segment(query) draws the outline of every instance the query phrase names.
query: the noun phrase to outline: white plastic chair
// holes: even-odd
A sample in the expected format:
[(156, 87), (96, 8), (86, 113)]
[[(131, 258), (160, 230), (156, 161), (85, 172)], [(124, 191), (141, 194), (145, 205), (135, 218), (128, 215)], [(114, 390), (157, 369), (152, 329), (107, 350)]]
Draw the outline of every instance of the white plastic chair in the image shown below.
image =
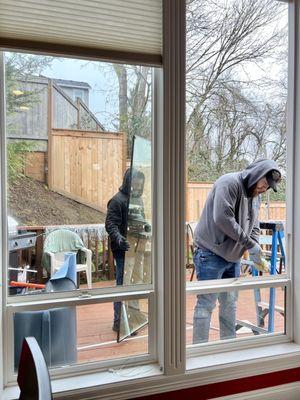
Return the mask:
[[(52, 232), (47, 235), (45, 242), (44, 249), (45, 249), (44, 253), (50, 257), (50, 266), (51, 268), (50, 273), (52, 277), (56, 271), (60, 269), (60, 268), (64, 262), (64, 254), (67, 252), (78, 252), (79, 250), (84, 253), (85, 257), (85, 263), (76, 265), (77, 272), (81, 272), (83, 271), (86, 273), (88, 289), (92, 289), (92, 251), (84, 247), (83, 243), (80, 238), (75, 232), (69, 231), (65, 229), (60, 229)], [(52, 246), (57, 247), (60, 251), (53, 252), (48, 250)]]

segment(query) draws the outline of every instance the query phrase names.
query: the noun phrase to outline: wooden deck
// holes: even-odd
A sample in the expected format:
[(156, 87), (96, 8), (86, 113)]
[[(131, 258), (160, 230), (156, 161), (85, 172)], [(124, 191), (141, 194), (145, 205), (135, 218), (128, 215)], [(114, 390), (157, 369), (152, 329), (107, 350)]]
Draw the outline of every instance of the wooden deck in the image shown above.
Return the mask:
[[(117, 344), (117, 334), (112, 331), (113, 315), (113, 307), (112, 303), (105, 303), (105, 304), (81, 306), (77, 307), (77, 336), (78, 358), (79, 363), (91, 362), (143, 354), (147, 354), (148, 350), (148, 327), (143, 327), (136, 336), (130, 337)], [(237, 306), (237, 319), (256, 325), (257, 321), (256, 310), (253, 290), (244, 290), (239, 292)], [(192, 344), (193, 324), (193, 314), (196, 301), (196, 295), (188, 295), (186, 305), (186, 323), (187, 345)], [(219, 339), (218, 304), (212, 316), (210, 335), (210, 341), (215, 341)], [(275, 333), (284, 332), (284, 318), (279, 312), (275, 312), (274, 319)], [(284, 308), (284, 291), (280, 288), (276, 288), (276, 306), (280, 308)], [(237, 337), (242, 337), (253, 336), (253, 332), (248, 328), (244, 327), (237, 332)], [(269, 303), (269, 289), (261, 289), (261, 302)], [(97, 287), (106, 286), (114, 286), (114, 281), (97, 282)], [(142, 300), (141, 306), (145, 309), (147, 307), (146, 300)], [(265, 319), (265, 328), (268, 328), (268, 315)], [(85, 284), (80, 287), (84, 288)]]
[(126, 357), (139, 354), (147, 354), (148, 350), (148, 330), (147, 326), (140, 330), (136, 336), (130, 337), (117, 344), (117, 334), (112, 330), (113, 318), (113, 306), (111, 302), (103, 304), (82, 306), (77, 307), (77, 337), (78, 359), (79, 363)]

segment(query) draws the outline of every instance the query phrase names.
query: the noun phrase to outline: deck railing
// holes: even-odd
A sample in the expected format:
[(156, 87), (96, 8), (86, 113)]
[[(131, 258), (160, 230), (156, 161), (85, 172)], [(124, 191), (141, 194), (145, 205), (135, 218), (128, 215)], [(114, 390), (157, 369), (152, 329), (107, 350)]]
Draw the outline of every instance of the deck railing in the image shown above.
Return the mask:
[(89, 131), (105, 131), (105, 129), (85, 103), (78, 97), (75, 102), (69, 97), (65, 91), (52, 81), (49, 84), (49, 104), (51, 107), (49, 113), (51, 128), (62, 129), (75, 129)]

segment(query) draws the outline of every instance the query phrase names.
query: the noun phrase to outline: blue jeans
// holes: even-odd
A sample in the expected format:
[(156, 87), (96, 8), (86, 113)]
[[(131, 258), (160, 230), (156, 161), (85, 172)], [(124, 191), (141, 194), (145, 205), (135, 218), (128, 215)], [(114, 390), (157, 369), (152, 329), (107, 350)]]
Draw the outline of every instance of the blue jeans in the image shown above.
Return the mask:
[[(235, 290), (230, 292), (216, 293), (212, 293), (197, 295), (197, 302), (194, 310), (193, 325), (193, 343), (207, 342), (209, 337), (209, 332), (212, 312), (215, 308), (217, 299), (219, 300), (219, 313), (220, 339), (234, 338), (236, 335), (235, 329), (236, 321), (236, 306), (237, 294)], [(207, 249), (201, 248), (196, 248), (194, 254), (194, 263), (198, 280), (206, 280), (232, 278), (240, 276), (240, 262), (229, 262)]]
[[(122, 285), (123, 283), (124, 264), (125, 258), (125, 254), (124, 256), (116, 255), (114, 253), (114, 257), (116, 266), (116, 285)], [(119, 327), (121, 308), (121, 302), (114, 302), (113, 306), (114, 308), (114, 321), (113, 323), (115, 327)]]

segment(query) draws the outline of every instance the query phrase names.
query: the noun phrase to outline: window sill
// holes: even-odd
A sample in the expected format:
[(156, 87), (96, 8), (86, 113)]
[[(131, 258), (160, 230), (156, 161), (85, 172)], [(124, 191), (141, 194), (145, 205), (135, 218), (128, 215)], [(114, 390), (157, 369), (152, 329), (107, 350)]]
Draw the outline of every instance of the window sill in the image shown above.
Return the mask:
[[(129, 382), (137, 382), (137, 379), (161, 376), (164, 375), (157, 364), (148, 364), (131, 367), (117, 367), (96, 373), (85, 374), (78, 376), (69, 377), (57, 379), (51, 379), (51, 383), (53, 394), (55, 395), (55, 399), (68, 399), (83, 398), (83, 394), (90, 395), (89, 392), (97, 393), (102, 395), (102, 391), (107, 392), (111, 392), (113, 388), (115, 388), (117, 383), (119, 389), (124, 387)], [(3, 400), (14, 400), (19, 398), (19, 388), (16, 386), (12, 386), (4, 389)]]
[[(300, 345), (293, 343), (284, 343), (280, 344), (268, 345), (253, 348), (243, 349), (208, 355), (201, 357), (190, 357), (187, 361), (186, 369), (188, 375), (201, 374), (201, 385), (212, 383), (219, 381), (234, 379), (251, 375), (257, 375), (282, 370), (299, 367), (300, 365)], [(213, 370), (213, 382), (211, 373)]]
[[(127, 368), (113, 368), (108, 371), (62, 379), (52, 380), (52, 388), (56, 399), (70, 399), (74, 400), (88, 398), (109, 400), (142, 397), (147, 395), (205, 385), (228, 380), (257, 375), (293, 368), (300, 367), (300, 346), (294, 343), (287, 343), (274, 345), (210, 355), (202, 357), (188, 358), (187, 363), (187, 373), (170, 376), (164, 376), (157, 364), (151, 364)], [(17, 387), (9, 387), (4, 390), (3, 400), (12, 400), (18, 398), (19, 391)]]

